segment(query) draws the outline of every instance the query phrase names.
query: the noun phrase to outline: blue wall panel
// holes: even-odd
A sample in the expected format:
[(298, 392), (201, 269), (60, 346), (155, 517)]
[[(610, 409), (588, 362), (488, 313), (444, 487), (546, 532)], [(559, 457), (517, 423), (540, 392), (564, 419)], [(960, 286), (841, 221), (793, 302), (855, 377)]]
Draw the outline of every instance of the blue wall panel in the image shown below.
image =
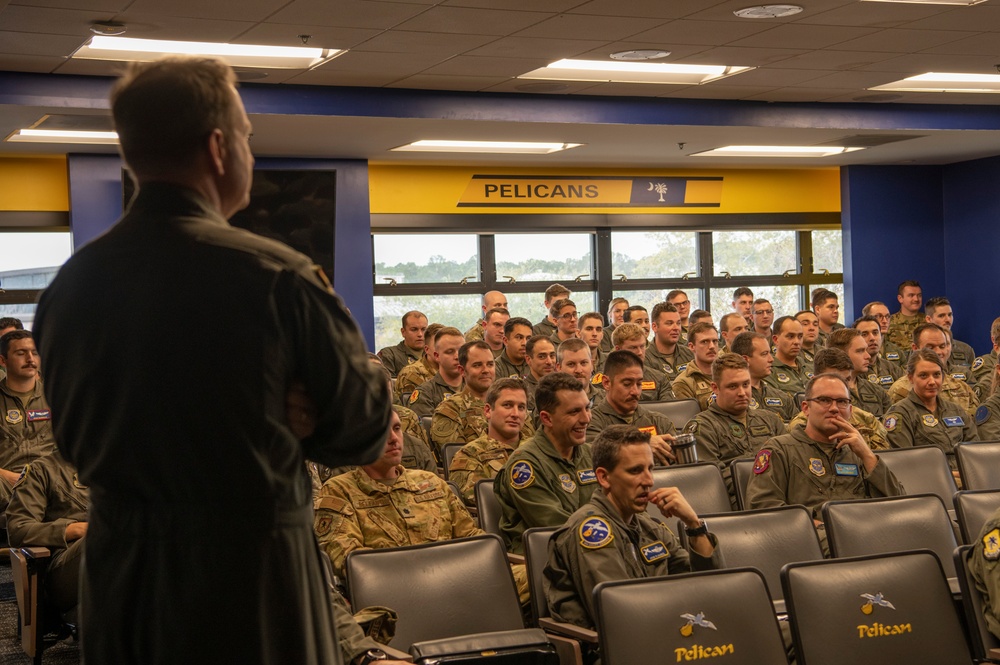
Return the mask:
[(123, 208), (121, 176), (122, 163), (118, 155), (95, 155), (69, 154), (68, 159), (70, 206), (69, 218), (74, 248), (78, 249), (111, 227), (121, 215)]

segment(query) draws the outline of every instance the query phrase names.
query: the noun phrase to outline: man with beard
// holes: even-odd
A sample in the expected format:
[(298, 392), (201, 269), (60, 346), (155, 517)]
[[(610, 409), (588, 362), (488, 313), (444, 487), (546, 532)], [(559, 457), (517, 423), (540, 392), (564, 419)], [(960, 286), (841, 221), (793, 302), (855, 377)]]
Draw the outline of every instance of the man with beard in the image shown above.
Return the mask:
[(692, 398), (697, 400), (702, 411), (708, 408), (712, 395), (712, 364), (718, 354), (718, 334), (716, 328), (710, 323), (699, 323), (692, 326), (689, 332), (688, 348), (693, 352), (694, 358), (672, 383), (672, 388), (676, 399)]

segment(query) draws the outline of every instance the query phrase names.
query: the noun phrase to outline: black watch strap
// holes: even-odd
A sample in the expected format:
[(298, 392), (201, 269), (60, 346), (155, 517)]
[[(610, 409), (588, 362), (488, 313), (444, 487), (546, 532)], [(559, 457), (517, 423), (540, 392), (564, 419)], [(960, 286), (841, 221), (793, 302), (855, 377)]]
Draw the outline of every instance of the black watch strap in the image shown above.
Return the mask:
[(388, 660), (388, 654), (380, 649), (369, 649), (354, 661), (359, 665), (368, 665), (375, 662)]
[(708, 526), (706, 520), (700, 520), (700, 526), (693, 528), (685, 527), (685, 533), (689, 538), (701, 536), (708, 534)]

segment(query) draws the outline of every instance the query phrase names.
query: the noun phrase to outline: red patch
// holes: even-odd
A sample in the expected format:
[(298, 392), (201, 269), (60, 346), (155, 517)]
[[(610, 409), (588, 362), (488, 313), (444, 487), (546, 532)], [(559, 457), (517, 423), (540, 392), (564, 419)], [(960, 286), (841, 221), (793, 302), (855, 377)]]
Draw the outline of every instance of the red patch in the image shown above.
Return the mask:
[(753, 469), (754, 474), (761, 474), (769, 468), (770, 464), (771, 451), (768, 449), (762, 449), (757, 453)]

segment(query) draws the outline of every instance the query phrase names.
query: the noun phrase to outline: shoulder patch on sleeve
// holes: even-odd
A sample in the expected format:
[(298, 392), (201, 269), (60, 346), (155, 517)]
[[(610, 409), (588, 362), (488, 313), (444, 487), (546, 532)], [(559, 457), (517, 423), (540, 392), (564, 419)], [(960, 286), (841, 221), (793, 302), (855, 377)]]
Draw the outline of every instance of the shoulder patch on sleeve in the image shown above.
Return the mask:
[(972, 364), (972, 368), (973, 370), (977, 370), (981, 368), (984, 364), (984, 359), (982, 358), (976, 358)]
[(25, 464), (18, 478), (13, 485), (13, 489), (15, 489), (24, 482), (28, 475), (30, 471), (31, 463)]
[(603, 382), (603, 377), (604, 377), (603, 373), (597, 372), (593, 377), (591, 381), (592, 385), (601, 385)]
[(690, 420), (685, 426), (683, 430), (684, 433), (689, 433), (693, 434), (697, 433), (699, 425), (698, 421), (695, 419)]
[(975, 415), (976, 424), (980, 425), (988, 421), (991, 417), (991, 413), (988, 407), (984, 405), (980, 405), (976, 410)]
[(513, 488), (517, 490), (523, 489), (531, 485), (535, 479), (533, 467), (528, 461), (522, 460), (512, 464), (510, 471), (510, 483)]
[(887, 431), (893, 431), (898, 423), (898, 420), (896, 416), (887, 416), (884, 421), (884, 425)]
[(986, 534), (982, 540), (984, 548), (984, 557), (988, 560), (993, 561), (1000, 560), (1000, 529), (995, 528)]
[(754, 474), (760, 475), (769, 469), (772, 451), (769, 449), (762, 449), (756, 454), (753, 470)]
[(409, 398), (409, 404), (414, 404), (417, 400), (419, 396), (419, 390), (414, 389)]
[(582, 546), (588, 549), (597, 549), (602, 548), (611, 543), (614, 537), (609, 523), (601, 517), (594, 516), (587, 519), (581, 523), (578, 530)]

